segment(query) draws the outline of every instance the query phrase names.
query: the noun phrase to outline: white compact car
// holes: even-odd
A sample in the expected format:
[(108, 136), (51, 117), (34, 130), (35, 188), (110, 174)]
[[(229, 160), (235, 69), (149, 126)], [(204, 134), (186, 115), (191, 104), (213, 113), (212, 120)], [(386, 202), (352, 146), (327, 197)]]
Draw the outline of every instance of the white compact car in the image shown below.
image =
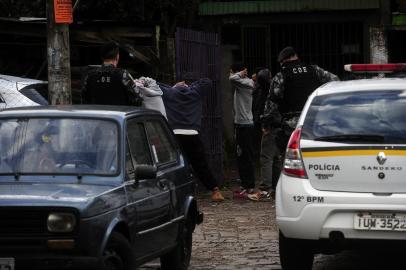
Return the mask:
[(380, 246), (406, 239), (406, 79), (394, 78), (382, 78), (329, 83), (317, 89), (309, 98), (301, 115), (296, 129), (292, 134), (287, 148), (283, 170), (276, 191), (276, 213), (280, 234), (279, 242), (281, 262), (283, 269), (312, 269), (314, 253), (329, 253), (367, 243), (372, 248), (379, 240)]
[(47, 101), (38, 93), (38, 89), (46, 89), (47, 85), (47, 82), (43, 81), (0, 74), (0, 109), (10, 108), (14, 107), (31, 106), (46, 105)]

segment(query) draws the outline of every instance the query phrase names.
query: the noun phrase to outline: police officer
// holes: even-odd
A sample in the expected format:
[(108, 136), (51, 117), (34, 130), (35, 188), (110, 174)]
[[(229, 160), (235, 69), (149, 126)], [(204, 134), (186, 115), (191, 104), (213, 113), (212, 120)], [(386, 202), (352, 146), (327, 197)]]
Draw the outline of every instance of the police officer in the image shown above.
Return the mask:
[[(316, 65), (311, 65), (301, 62), (293, 47), (286, 47), (279, 53), (278, 60), (281, 66), (281, 71), (274, 76), (271, 82), (268, 96), (265, 105), (264, 113), (261, 117), (263, 135), (270, 135), (275, 138), (278, 148), (274, 147), (269, 147), (273, 149), (268, 155), (276, 157), (278, 149), (282, 155), (285, 150), (290, 135), (296, 126), (299, 117), (309, 95), (317, 88), (323, 84), (332, 81), (340, 80), (337, 76), (329, 72), (324, 70)], [(272, 188), (275, 189), (277, 179), (273, 178)]]
[(280, 113), (282, 113), (283, 123), (287, 123), (293, 128), (295, 127), (299, 116), (306, 102), (309, 95), (317, 88), (323, 84), (332, 81), (336, 81), (340, 79), (337, 76), (329, 72), (324, 70), (316, 65), (311, 65), (301, 62), (295, 51), (292, 47), (286, 47), (279, 53), (278, 60), (281, 66), (281, 71), (274, 76), (271, 82), (270, 91), (266, 103), (264, 113), (262, 117), (263, 128), (269, 128), (270, 120), (275, 119), (273, 113), (279, 113), (274, 110), (276, 103)]
[(125, 105), (142, 106), (142, 96), (137, 88), (135, 83), (128, 71), (117, 67), (119, 60), (119, 46), (114, 42), (110, 42), (101, 47), (101, 56), (103, 63), (101, 67), (89, 71), (84, 79), (82, 87), (82, 104), (89, 104), (112, 105)]
[(292, 114), (301, 112), (309, 95), (318, 87), (327, 82), (339, 80), (337, 76), (329, 72), (324, 70), (316, 65), (309, 65), (300, 61), (295, 51), (292, 47), (285, 47), (280, 53), (278, 57), (278, 61), (280, 64), (282, 70), (272, 80), (270, 89), (279, 101), (280, 105), (280, 112), (283, 114)]

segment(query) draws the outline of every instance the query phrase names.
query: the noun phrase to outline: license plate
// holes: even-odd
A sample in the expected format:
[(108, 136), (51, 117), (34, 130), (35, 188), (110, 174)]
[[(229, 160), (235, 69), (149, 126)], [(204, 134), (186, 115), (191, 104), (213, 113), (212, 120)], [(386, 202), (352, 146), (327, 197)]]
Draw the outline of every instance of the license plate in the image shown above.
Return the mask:
[(365, 230), (386, 231), (406, 231), (406, 214), (377, 213), (359, 213), (354, 216), (354, 229), (359, 230)]
[(14, 263), (14, 258), (0, 258), (0, 270), (14, 270), (15, 262)]

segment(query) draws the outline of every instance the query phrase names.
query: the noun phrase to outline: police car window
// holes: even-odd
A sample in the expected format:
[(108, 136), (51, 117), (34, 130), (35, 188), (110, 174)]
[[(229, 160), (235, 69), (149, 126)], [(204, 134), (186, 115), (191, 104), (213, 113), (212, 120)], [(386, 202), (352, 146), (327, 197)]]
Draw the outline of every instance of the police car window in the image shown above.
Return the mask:
[(136, 164), (140, 164), (153, 165), (152, 160), (148, 144), (147, 138), (145, 132), (143, 123), (138, 122), (133, 120), (129, 120), (127, 126), (127, 135), (129, 144), (129, 148), (131, 152), (133, 158)]
[(396, 143), (401, 144), (406, 143), (406, 119), (403, 114), (406, 110), (406, 91), (389, 91), (377, 91), (357, 92), (319, 96), (314, 99), (306, 116), (302, 131), (302, 139), (312, 139), (330, 136), (337, 136), (349, 134), (368, 135), (376, 135), (384, 137), (384, 143)]
[(164, 127), (162, 123), (158, 121), (152, 121), (146, 123), (146, 127), (149, 140), (154, 158), (156, 163), (159, 164), (173, 162), (177, 160), (177, 156), (176, 151), (169, 139), (169, 135), (167, 131)]

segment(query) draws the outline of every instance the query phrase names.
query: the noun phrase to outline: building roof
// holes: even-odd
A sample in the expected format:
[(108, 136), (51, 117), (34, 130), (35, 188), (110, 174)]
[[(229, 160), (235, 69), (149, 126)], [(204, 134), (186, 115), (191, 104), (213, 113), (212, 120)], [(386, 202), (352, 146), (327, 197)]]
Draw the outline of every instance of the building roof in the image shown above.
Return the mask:
[(240, 1), (218, 2), (211, 2), (201, 3), (199, 6), (199, 15), (206, 16), (222, 15), (241, 14), (275, 13), (280, 12), (299, 12), (322, 11), (349, 10), (356, 10), (379, 9), (380, 5), (379, 0), (269, 0), (267, 1)]

